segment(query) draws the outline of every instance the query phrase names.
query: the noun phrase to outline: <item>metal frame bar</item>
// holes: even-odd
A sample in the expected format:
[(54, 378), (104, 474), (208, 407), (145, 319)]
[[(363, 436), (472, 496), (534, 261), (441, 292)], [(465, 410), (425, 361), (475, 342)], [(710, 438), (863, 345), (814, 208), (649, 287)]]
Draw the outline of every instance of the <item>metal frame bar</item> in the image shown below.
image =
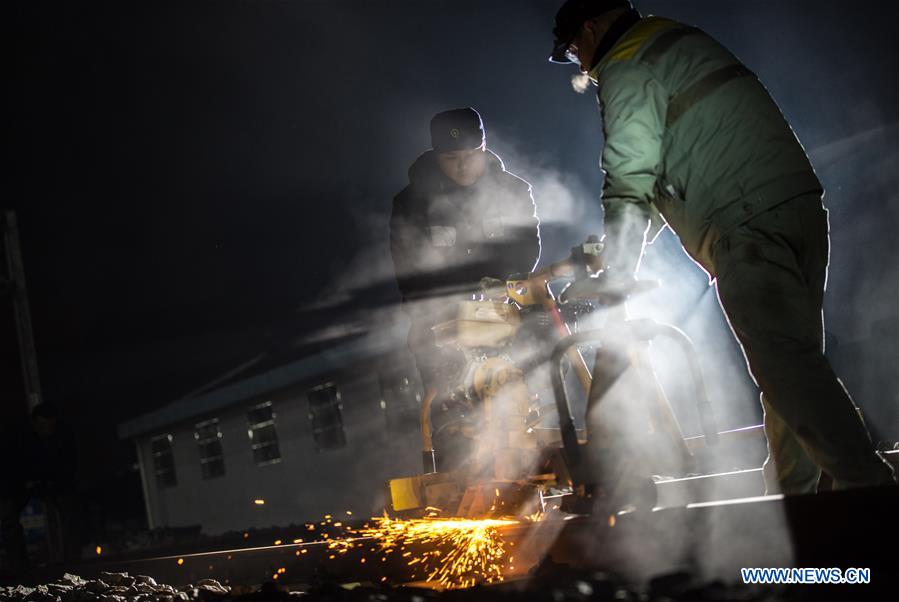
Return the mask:
[[(564, 452), (574, 487), (587, 483), (586, 475), (582, 474), (583, 469), (580, 450), (570, 404), (564, 380), (562, 361), (570, 349), (578, 345), (593, 343), (615, 337), (616, 330), (592, 330), (573, 334), (559, 341), (554, 348), (551, 357), (551, 377)], [(697, 408), (706, 446), (718, 443), (718, 434), (695, 349), (687, 335), (675, 327), (658, 323), (648, 319), (624, 321), (623, 328), (629, 330), (630, 337), (648, 342), (658, 336), (667, 336), (679, 344), (687, 359), (695, 389)]]

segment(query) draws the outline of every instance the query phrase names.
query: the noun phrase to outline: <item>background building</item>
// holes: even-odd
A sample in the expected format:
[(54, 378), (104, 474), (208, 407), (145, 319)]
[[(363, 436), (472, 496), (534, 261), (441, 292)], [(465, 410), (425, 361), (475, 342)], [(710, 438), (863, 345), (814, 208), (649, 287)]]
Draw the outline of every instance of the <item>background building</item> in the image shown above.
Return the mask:
[(141, 472), (148, 523), (151, 528), (199, 525), (205, 533), (215, 534), (231, 530), (297, 523), (348, 510), (358, 514), (379, 514), (385, 502), (385, 486), (388, 478), (420, 472), (419, 387), (406, 355), (392, 350), (405, 348), (387, 333), (368, 334), (289, 362), (277, 357), (261, 359), (243, 366), (196, 393), (119, 425), (119, 436), (134, 440)]

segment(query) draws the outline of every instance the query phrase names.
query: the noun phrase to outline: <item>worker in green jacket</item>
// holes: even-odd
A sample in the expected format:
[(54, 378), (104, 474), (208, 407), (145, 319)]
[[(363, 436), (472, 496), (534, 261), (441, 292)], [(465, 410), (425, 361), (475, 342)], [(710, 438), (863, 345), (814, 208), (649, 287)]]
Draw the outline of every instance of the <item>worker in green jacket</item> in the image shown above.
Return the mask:
[(642, 17), (627, 0), (567, 0), (557, 12), (552, 62), (577, 64), (597, 87), (604, 132), (602, 166), (605, 176), (603, 188), (605, 279), (632, 280), (646, 244), (665, 226), (674, 231), (688, 253), (716, 282), (719, 301), (745, 354), (749, 369), (760, 389), (769, 454), (764, 468), (768, 492), (814, 493), (823, 468), (833, 477), (834, 489), (894, 483), (893, 469), (875, 450), (861, 416), (824, 355), (822, 307), (829, 252), (829, 226), (820, 183), (799, 141), (760, 81), (725, 48), (702, 31), (661, 17)]

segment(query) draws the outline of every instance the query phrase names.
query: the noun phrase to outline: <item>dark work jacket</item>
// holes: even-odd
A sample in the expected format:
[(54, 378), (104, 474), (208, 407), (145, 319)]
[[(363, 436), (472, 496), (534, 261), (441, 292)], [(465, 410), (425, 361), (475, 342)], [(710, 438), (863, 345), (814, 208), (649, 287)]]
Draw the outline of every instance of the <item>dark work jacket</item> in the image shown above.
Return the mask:
[(487, 276), (505, 280), (509, 274), (531, 271), (539, 260), (540, 250), (539, 223), (529, 183), (506, 171), (500, 157), (487, 150), (487, 170), (478, 181), (469, 187), (459, 187), (442, 173), (433, 150), (423, 153), (409, 169), (409, 184), (394, 198), (390, 227), (390, 242), (398, 286), (405, 300), (476, 291), (480, 279)]

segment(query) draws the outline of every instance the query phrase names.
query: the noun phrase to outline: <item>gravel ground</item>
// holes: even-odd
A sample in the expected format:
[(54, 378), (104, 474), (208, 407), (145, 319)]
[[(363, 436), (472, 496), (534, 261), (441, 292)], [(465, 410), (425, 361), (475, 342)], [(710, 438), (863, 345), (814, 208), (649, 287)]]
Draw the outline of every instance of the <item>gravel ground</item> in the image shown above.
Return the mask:
[(142, 575), (131, 576), (126, 573), (101, 573), (100, 578), (95, 580), (86, 580), (76, 575), (66, 574), (55, 582), (34, 587), (18, 586), (0, 588), (0, 601), (24, 600), (38, 602), (83, 602), (92, 601), (115, 602), (174, 602), (226, 597), (232, 592), (230, 588), (210, 579), (202, 580), (195, 584), (177, 588), (169, 585), (157, 583), (152, 577)]
[(180, 588), (158, 583), (152, 577), (141, 575), (131, 576), (126, 573), (101, 573), (98, 580), (86, 580), (76, 575), (66, 574), (55, 582), (34, 587), (17, 586), (0, 588), (0, 601), (71, 602), (174, 602), (194, 600), (226, 602), (232, 600), (251, 602), (266, 600), (303, 600), (329, 602), (432, 602), (529, 601), (544, 602), (604, 601), (615, 602), (712, 602), (725, 601), (770, 602), (805, 599), (757, 589), (727, 587), (721, 584), (696, 584), (687, 573), (676, 573), (655, 578), (643, 589), (633, 589), (604, 574), (568, 574), (492, 586), (442, 592), (416, 588), (399, 588), (361, 584), (351, 586), (328, 583), (316, 585), (303, 592), (292, 592), (271, 582), (251, 591), (230, 588), (208, 578)]

